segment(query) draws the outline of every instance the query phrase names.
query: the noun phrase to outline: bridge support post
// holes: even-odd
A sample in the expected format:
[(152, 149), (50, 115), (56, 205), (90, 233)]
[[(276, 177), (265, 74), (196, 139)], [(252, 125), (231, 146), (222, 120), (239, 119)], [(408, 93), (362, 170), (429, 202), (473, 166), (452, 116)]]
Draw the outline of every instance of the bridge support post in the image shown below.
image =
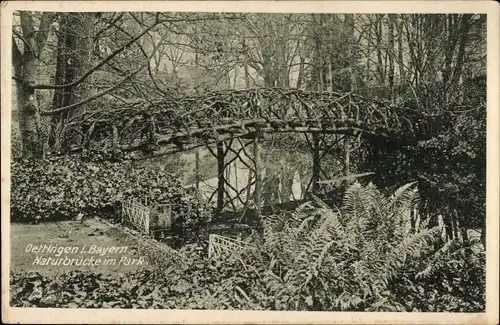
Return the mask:
[(262, 187), (261, 154), (261, 145), (260, 140), (258, 135), (254, 140), (254, 150), (255, 172), (255, 196), (254, 194), (255, 213), (257, 218), (260, 218), (261, 210), (261, 199)]
[(218, 178), (217, 195), (216, 212), (216, 216), (219, 216), (222, 211), (224, 204), (225, 182), (224, 167), (224, 142), (222, 141), (217, 143), (217, 162)]
[[(344, 138), (344, 176), (349, 178), (350, 174), (350, 139), (348, 135), (345, 135)], [(343, 186), (344, 190), (348, 188), (351, 182), (347, 179), (343, 182)]]
[(195, 176), (196, 190), (196, 194), (199, 199), (200, 195), (200, 148), (197, 148), (195, 154)]
[(113, 124), (112, 127), (112, 137), (113, 135), (112, 142), (112, 159), (115, 160), (117, 159), (117, 154), (118, 136), (118, 132), (115, 124)]
[(313, 139), (312, 147), (313, 155), (312, 186), (312, 191), (315, 195), (318, 192), (319, 188), (319, 183), (318, 183), (320, 176), (320, 150), (319, 146), (320, 140), (318, 134), (315, 133), (312, 135)]

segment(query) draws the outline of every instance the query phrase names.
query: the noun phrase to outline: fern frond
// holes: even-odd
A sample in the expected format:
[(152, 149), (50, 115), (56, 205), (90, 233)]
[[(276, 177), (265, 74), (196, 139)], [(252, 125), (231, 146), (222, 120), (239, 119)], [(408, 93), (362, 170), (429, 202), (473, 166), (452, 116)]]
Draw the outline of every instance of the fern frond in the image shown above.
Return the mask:
[(379, 205), (381, 209), (381, 214), (391, 214), (395, 208), (407, 205), (410, 205), (413, 201), (413, 197), (417, 191), (416, 189), (412, 190), (411, 187), (417, 182), (411, 182), (413, 183), (408, 183), (398, 188), (391, 196), (387, 197), (381, 197), (380, 200)]
[(427, 278), (432, 272), (434, 266), (436, 262), (441, 256), (445, 254), (452, 249), (459, 243), (456, 239), (452, 239), (448, 241), (433, 255), (425, 269), (417, 273), (415, 277), (417, 279), (423, 278)]
[(372, 212), (377, 203), (376, 190), (371, 187), (363, 187), (358, 183), (353, 183), (346, 191), (343, 202), (343, 210), (346, 222), (350, 223), (349, 228), (356, 232), (363, 233), (372, 218)]
[(408, 197), (408, 195), (412, 196), (413, 195), (412, 191), (409, 191), (411, 187), (415, 185), (418, 182), (410, 182), (398, 188), (393, 194), (391, 198), (393, 202), (396, 202), (402, 199), (406, 200)]
[(317, 270), (321, 268), (323, 261), (328, 251), (335, 243), (334, 241), (331, 241), (324, 245), (315, 263), (314, 269)]
[(312, 202), (308, 201), (300, 205), (294, 210), (294, 214), (298, 216), (299, 218), (300, 219), (304, 219), (303, 218), (308, 216), (308, 212), (314, 208), (311, 203)]
[(302, 233), (305, 232), (310, 222), (311, 221), (315, 219), (317, 217), (314, 215), (304, 219), (298, 228), (295, 229), (295, 236), (299, 237), (298, 236)]
[(442, 226), (437, 226), (420, 232), (409, 237), (405, 239), (400, 247), (401, 252), (405, 253), (412, 257), (418, 257), (422, 254), (424, 249), (430, 245), (432, 241), (436, 240), (442, 230)]

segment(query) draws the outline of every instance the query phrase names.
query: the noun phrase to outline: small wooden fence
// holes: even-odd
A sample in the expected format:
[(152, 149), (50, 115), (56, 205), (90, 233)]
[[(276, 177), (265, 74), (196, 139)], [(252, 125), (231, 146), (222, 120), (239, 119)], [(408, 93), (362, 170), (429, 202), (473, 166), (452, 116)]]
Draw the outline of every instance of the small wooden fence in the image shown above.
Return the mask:
[(249, 250), (256, 249), (253, 246), (243, 241), (227, 237), (214, 234), (210, 234), (209, 239), (208, 256), (209, 258), (229, 254), (241, 253)]
[(155, 232), (171, 228), (172, 218), (172, 210), (170, 204), (155, 205), (151, 207), (147, 206), (147, 200), (144, 204), (133, 200), (127, 200), (122, 202), (122, 223), (132, 227), (144, 233), (149, 235)]
[(129, 225), (144, 233), (149, 234), (150, 232), (150, 222), (151, 210), (146, 206), (138, 202), (130, 200), (122, 201), (122, 221), (124, 224)]

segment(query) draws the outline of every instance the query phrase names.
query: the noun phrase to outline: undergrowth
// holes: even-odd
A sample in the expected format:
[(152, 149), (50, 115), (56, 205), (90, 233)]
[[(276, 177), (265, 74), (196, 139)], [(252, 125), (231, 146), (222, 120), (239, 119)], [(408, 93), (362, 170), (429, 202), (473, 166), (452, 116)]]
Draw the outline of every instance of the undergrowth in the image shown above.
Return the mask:
[(264, 233), (251, 235), (247, 240), (255, 249), (231, 255), (208, 259), (206, 250), (195, 244), (186, 246), (161, 269), (130, 273), (117, 277), (91, 272), (72, 272), (53, 277), (47, 277), (34, 273), (11, 274), (11, 306), (110, 308), (240, 309), (265, 310), (368, 311), (418, 311), (479, 312), (485, 309), (485, 274), (484, 253), (473, 250), (471, 244), (448, 242), (443, 245), (440, 241), (440, 227), (427, 228), (425, 220), (416, 228), (411, 225), (408, 211), (418, 203), (418, 194), (412, 183), (402, 187), (389, 197), (384, 196), (373, 186), (355, 184), (347, 190), (341, 207), (330, 207), (318, 198), (299, 207), (293, 212), (270, 216), (264, 220)]
[(130, 161), (113, 162), (94, 153), (90, 158), (70, 156), (55, 156), (42, 160), (34, 160), (14, 159), (11, 166), (11, 221), (36, 223), (36, 222), (73, 219), (80, 214), (118, 217), (122, 201), (128, 199), (147, 199), (148, 205), (163, 204), (171, 204), (173, 219), (172, 231), (182, 237), (183, 243), (197, 242), (206, 234), (206, 228), (211, 216), (204, 204), (197, 198), (194, 189), (185, 189), (172, 174), (161, 171), (153, 171), (145, 167), (136, 166)]

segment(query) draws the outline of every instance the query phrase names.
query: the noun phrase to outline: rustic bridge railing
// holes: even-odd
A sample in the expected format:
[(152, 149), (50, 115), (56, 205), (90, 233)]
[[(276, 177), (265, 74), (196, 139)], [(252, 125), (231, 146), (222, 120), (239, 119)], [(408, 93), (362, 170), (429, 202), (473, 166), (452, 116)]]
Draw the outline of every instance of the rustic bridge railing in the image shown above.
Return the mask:
[(245, 251), (254, 249), (256, 248), (247, 243), (240, 240), (214, 234), (210, 234), (209, 238), (208, 257), (210, 258), (224, 255), (229, 254), (236, 254), (241, 253)]
[(171, 228), (172, 220), (172, 208), (171, 204), (156, 204), (148, 207), (147, 200), (145, 200), (144, 204), (135, 200), (126, 200), (122, 202), (122, 223), (132, 227), (148, 235), (154, 235), (154, 233)]
[(122, 223), (133, 227), (142, 232), (149, 235), (150, 233), (150, 220), (151, 210), (146, 206), (138, 202), (131, 200), (127, 200), (122, 202)]
[(308, 133), (361, 135), (370, 138), (405, 138), (411, 135), (418, 120), (418, 112), (406, 107), (393, 105), (385, 101), (365, 99), (352, 93), (316, 92), (293, 89), (262, 88), (254, 89), (217, 91), (195, 96), (173, 97), (116, 105), (115, 107), (90, 109), (74, 127), (76, 132), (83, 136), (81, 145), (73, 147), (77, 151), (88, 147), (93, 143), (104, 143), (109, 147), (126, 152), (134, 151), (166, 153), (184, 150), (237, 137), (246, 136), (251, 137), (259, 133), (294, 132)]

